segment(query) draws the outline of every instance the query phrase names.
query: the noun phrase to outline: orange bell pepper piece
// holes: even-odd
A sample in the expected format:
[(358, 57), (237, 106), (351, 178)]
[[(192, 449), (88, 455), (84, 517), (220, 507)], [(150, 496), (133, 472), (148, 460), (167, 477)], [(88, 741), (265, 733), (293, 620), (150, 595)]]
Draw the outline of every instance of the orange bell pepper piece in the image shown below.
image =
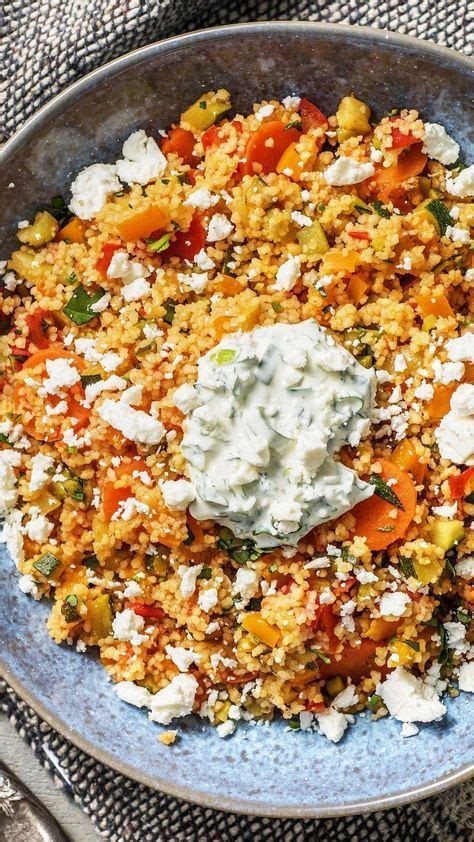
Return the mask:
[(249, 612), (244, 615), (242, 622), (242, 627), (247, 631), (257, 637), (270, 647), (275, 647), (280, 639), (281, 633), (277, 627), (270, 624), (265, 620), (264, 620), (259, 612)]
[(442, 294), (432, 295), (428, 294), (416, 295), (415, 299), (424, 317), (430, 315), (446, 318), (450, 317), (455, 318), (454, 312), (446, 296)]
[(355, 273), (350, 279), (347, 286), (347, 294), (350, 302), (356, 305), (360, 302), (362, 298), (368, 289), (368, 285), (364, 279)]
[(457, 386), (445, 385), (441, 384), (436, 386), (435, 385), (434, 395), (425, 405), (429, 418), (434, 420), (438, 420), (444, 417), (449, 411), (451, 398)]
[(267, 174), (275, 171), (282, 155), (288, 146), (299, 139), (300, 133), (297, 129), (293, 128), (286, 129), (283, 123), (279, 121), (270, 121), (265, 123), (252, 135), (247, 143), (245, 153), (245, 160), (243, 168), (243, 174), (253, 175), (255, 173), (262, 173)]
[(291, 173), (290, 177), (297, 181), (302, 174), (302, 166), (299, 155), (296, 150), (296, 142), (293, 142), (288, 146), (279, 159), (276, 169), (276, 173), (283, 173), (287, 175)]
[(85, 232), (87, 227), (87, 223), (77, 217), (73, 217), (66, 225), (57, 232), (55, 239), (57, 241), (64, 241), (66, 240), (72, 243), (83, 243), (85, 240)]
[(404, 439), (395, 449), (392, 455), (392, 461), (405, 471), (409, 471), (412, 475), (418, 485), (423, 481), (427, 465), (420, 462), (420, 458), (416, 448), (416, 440), (412, 439)]
[(130, 242), (146, 238), (152, 233), (165, 227), (169, 220), (169, 216), (159, 206), (153, 205), (144, 210), (130, 216), (118, 224), (118, 230), (121, 237), (125, 242)]
[(321, 274), (330, 274), (340, 272), (348, 274), (353, 274), (360, 262), (360, 256), (355, 252), (351, 252), (347, 254), (337, 251), (330, 251), (323, 255), (321, 270)]

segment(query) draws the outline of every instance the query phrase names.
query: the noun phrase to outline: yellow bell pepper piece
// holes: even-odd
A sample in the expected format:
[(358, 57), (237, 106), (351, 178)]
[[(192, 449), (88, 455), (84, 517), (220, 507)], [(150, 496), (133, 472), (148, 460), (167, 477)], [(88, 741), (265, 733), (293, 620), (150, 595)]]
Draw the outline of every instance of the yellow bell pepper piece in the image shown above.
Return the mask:
[(88, 600), (88, 616), (91, 623), (92, 631), (94, 637), (97, 642), (109, 636), (112, 631), (112, 614), (109, 595), (105, 594), (101, 594)]
[(217, 101), (213, 93), (207, 93), (202, 96), (181, 115), (181, 121), (189, 125), (196, 131), (206, 131), (221, 116), (225, 113), (230, 110), (232, 104), (228, 101)]
[(393, 659), (389, 657), (388, 666), (392, 667), (401, 666), (412, 666), (416, 660), (417, 651), (404, 641), (399, 639), (397, 639), (389, 643), (389, 648), (391, 652), (395, 657)]
[(370, 639), (376, 642), (380, 642), (394, 635), (399, 624), (399, 621), (388, 621), (382, 618), (379, 618), (372, 620), (367, 630), (362, 637)]
[(337, 135), (339, 142), (346, 140), (351, 137), (370, 133), (372, 130), (369, 120), (371, 112), (370, 108), (363, 102), (351, 95), (343, 98), (340, 103), (336, 115), (338, 123)]
[(275, 647), (280, 639), (281, 633), (277, 627), (270, 624), (265, 620), (264, 620), (259, 612), (248, 612), (244, 617), (242, 621), (242, 625), (244, 629), (260, 639), (263, 642), (270, 647)]

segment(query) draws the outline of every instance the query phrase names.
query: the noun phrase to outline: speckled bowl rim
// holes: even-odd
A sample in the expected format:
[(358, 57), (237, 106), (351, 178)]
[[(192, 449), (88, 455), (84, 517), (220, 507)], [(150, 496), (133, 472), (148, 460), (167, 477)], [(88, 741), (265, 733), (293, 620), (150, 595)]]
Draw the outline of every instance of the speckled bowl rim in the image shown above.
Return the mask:
[[(159, 780), (154, 776), (140, 773), (135, 768), (96, 746), (73, 729), (38, 700), (33, 692), (9, 669), (0, 654), (0, 674), (33, 710), (64, 737), (84, 752), (123, 775), (152, 788), (186, 801), (222, 811), (281, 818), (327, 818), (361, 814), (395, 807), (436, 795), (474, 776), (474, 765), (465, 765), (429, 783), (390, 795), (339, 805), (303, 808), (282, 805), (265, 807), (229, 797), (225, 809), (217, 796), (208, 795), (194, 788), (171, 785), (165, 780)], [(0, 165), (17, 152), (44, 121), (55, 116), (63, 107), (79, 99), (83, 91), (88, 90), (117, 70), (122, 71), (137, 62), (187, 43), (196, 44), (210, 42), (224, 34), (264, 33), (270, 30), (284, 34), (289, 29), (331, 35), (345, 33), (352, 38), (356, 36), (368, 45), (379, 42), (388, 42), (392, 45), (413, 49), (456, 63), (462, 68), (474, 70), (474, 61), (468, 57), (431, 42), (381, 29), (359, 26), (281, 20), (227, 25), (198, 30), (152, 43), (117, 58), (94, 70), (69, 86), (34, 113), (0, 150)]]

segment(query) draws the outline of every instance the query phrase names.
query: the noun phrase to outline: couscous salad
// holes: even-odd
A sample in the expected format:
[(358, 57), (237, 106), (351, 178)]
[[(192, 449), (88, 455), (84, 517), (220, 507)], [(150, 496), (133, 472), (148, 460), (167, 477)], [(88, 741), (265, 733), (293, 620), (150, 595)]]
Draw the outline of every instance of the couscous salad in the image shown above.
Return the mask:
[[(69, 203), (59, 196), (18, 226), (19, 247), (3, 265), (0, 295), (0, 512), (4, 517), (3, 540), (20, 573), (19, 586), (26, 596), (50, 599), (49, 635), (82, 651), (94, 646), (122, 701), (148, 709), (149, 718), (165, 727), (192, 712), (212, 722), (224, 738), (241, 723), (266, 724), (280, 713), (292, 730), (313, 730), (337, 743), (358, 712), (376, 719), (389, 714), (399, 720), (406, 738), (447, 712), (442, 695), (474, 690), (470, 607), (474, 596), (474, 369), (472, 225), (474, 170), (460, 159), (458, 143), (439, 124), (427, 122), (410, 108), (377, 116), (353, 93), (343, 98), (334, 114), (326, 117), (313, 102), (295, 95), (255, 104), (250, 115), (235, 114), (227, 90), (203, 94), (170, 129), (131, 133), (116, 163), (94, 163), (73, 178)], [(164, 729), (159, 739), (172, 744), (178, 732)]]

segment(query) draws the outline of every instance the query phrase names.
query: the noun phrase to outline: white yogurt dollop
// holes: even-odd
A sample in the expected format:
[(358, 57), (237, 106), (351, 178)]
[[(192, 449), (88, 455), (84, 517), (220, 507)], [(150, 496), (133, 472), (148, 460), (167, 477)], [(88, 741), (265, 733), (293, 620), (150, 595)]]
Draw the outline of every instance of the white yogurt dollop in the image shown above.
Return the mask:
[(225, 336), (215, 348), (199, 360), (197, 381), (185, 424), (182, 451), (188, 463), (188, 474), (197, 495), (189, 510), (197, 520), (212, 519), (228, 527), (240, 538), (252, 538), (258, 546), (266, 548), (281, 545), (294, 545), (315, 526), (339, 516), (373, 494), (373, 487), (359, 479), (355, 472), (334, 461), (333, 456), (345, 443), (354, 446), (368, 433), (375, 392), (375, 371), (363, 368), (347, 350), (337, 344), (327, 332), (312, 319), (296, 325), (280, 324)]

